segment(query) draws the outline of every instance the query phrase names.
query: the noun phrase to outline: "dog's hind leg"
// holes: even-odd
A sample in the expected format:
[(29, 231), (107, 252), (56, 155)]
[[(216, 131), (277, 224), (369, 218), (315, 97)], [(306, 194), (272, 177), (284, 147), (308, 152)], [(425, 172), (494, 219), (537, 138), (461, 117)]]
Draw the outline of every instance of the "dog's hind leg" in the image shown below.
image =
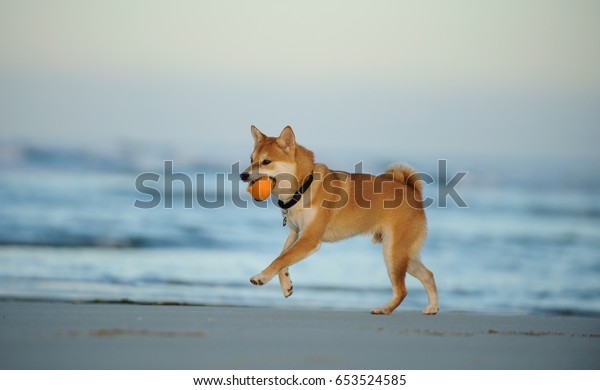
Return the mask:
[[(292, 295), (293, 291), (293, 285), (289, 275), (289, 269), (286, 267), (280, 271), (278, 275), (280, 284), (284, 297), (287, 298)], [(284, 245), (283, 250), (284, 251), (292, 245), (296, 240), (298, 235), (295, 230), (290, 229), (290, 233)]]
[(389, 276), (392, 286), (392, 298), (383, 306), (375, 308), (370, 312), (373, 314), (391, 314), (394, 309), (399, 306), (407, 295), (407, 290), (405, 284), (405, 279), (409, 258), (406, 247), (403, 247), (402, 242), (392, 231), (383, 235), (383, 246), (384, 258)]
[(429, 302), (423, 311), (423, 314), (428, 315), (433, 315), (437, 313), (439, 309), (437, 290), (435, 280), (432, 272), (423, 265), (418, 257), (412, 257), (409, 262), (407, 272), (419, 280), (423, 285), (427, 293)]

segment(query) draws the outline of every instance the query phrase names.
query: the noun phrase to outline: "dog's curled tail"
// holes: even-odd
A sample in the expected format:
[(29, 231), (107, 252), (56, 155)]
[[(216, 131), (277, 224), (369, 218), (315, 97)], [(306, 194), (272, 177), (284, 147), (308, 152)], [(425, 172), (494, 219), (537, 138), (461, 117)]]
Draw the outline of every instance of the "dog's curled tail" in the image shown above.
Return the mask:
[(409, 166), (401, 164), (394, 164), (389, 167), (384, 173), (392, 175), (395, 181), (399, 181), (406, 184), (408, 186), (413, 187), (421, 198), (422, 192), (422, 184), (421, 179), (417, 171), (413, 168)]

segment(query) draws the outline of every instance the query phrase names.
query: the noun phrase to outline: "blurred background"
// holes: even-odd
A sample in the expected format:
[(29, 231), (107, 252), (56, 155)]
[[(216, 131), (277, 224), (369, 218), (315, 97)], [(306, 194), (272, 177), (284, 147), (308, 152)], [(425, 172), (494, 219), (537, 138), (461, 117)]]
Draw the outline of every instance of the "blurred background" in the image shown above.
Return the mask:
[[(288, 233), (274, 204), (253, 205), (239, 180), (228, 180), (220, 187), (217, 177), (231, 172), (236, 161), (245, 169), (252, 147), (250, 124), (273, 136), (289, 123), (295, 130), (298, 142), (314, 150), (318, 161), (349, 172), (361, 161), (365, 172), (377, 173), (401, 160), (436, 178), (439, 160), (447, 160), (448, 180), (457, 172), (469, 172), (455, 188), (469, 207), (461, 209), (448, 198), (448, 207), (428, 208), (429, 234), (422, 260), (436, 274), (442, 310), (459, 310), (600, 315), (600, 155), (600, 3), (596, 1), (329, 1), (74, 1), (0, 0), (0, 298), (258, 306), (366, 310), (389, 299), (390, 290), (380, 248), (363, 236), (328, 246), (291, 269), (296, 293), (285, 301), (276, 282), (257, 289), (247, 281), (277, 256)], [(165, 191), (163, 181), (146, 184), (160, 190), (162, 203), (151, 209), (134, 208), (134, 201), (150, 199), (135, 189), (135, 178), (146, 171), (163, 175), (164, 160), (195, 180), (191, 189), (179, 181)], [(223, 208), (184, 207), (184, 198), (198, 191), (197, 172), (206, 175), (201, 193), (208, 199), (225, 199)], [(413, 309), (426, 305), (426, 295), (417, 281), (409, 277), (409, 295), (402, 307)], [(239, 191), (249, 207), (235, 207), (230, 198)], [(438, 182), (426, 186), (427, 194), (438, 201)], [(172, 196), (174, 208), (165, 208), (164, 199)]]

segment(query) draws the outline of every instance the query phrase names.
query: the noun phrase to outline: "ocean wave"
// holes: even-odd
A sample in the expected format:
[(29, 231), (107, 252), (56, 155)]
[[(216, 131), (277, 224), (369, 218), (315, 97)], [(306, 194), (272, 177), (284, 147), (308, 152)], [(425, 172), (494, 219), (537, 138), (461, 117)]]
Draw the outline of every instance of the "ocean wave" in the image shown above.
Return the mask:
[[(168, 146), (119, 144), (115, 145), (97, 145), (61, 146), (38, 144), (0, 143), (0, 167), (5, 169), (26, 168), (40, 169), (45, 171), (76, 172), (140, 173), (148, 171), (159, 171), (163, 169), (165, 161), (175, 161), (176, 171), (212, 173), (217, 172), (229, 172), (230, 163), (217, 164), (200, 157), (174, 150)], [(231, 163), (236, 162), (235, 157)]]
[[(125, 278), (114, 275), (98, 275), (94, 277), (39, 276), (10, 276), (6, 276), (0, 277), (0, 281), (26, 284), (33, 283), (45, 283), (49, 282), (62, 283), (95, 283), (119, 286), (135, 286), (150, 285), (166, 287), (187, 287), (217, 289), (220, 288), (245, 290), (251, 287), (247, 281), (219, 281), (199, 279), (164, 278), (157, 276), (143, 276), (136, 278)], [(389, 294), (389, 288), (385, 286), (380, 287), (325, 285), (314, 285), (303, 283), (302, 290), (309, 292), (350, 293), (359, 294)]]
[(88, 150), (27, 145), (21, 146), (3, 147), (1, 150), (4, 155), (2, 159), (3, 165), (14, 167), (36, 167), (48, 170), (54, 169), (59, 170), (94, 171), (115, 172), (130, 172), (135, 168), (131, 161), (126, 158), (120, 158), (114, 155), (106, 154), (102, 154)]
[(532, 216), (545, 218), (546, 217), (572, 218), (583, 219), (596, 220), (600, 219), (600, 208), (594, 207), (580, 207), (576, 208), (570, 207), (565, 207), (547, 206), (538, 205), (534, 206), (531, 206), (525, 209), (528, 214)]
[(189, 240), (173, 238), (133, 237), (110, 238), (100, 237), (76, 237), (65, 235), (54, 237), (18, 238), (8, 239), (5, 237), (0, 237), (0, 246), (27, 247), (71, 248), (113, 248), (117, 249), (136, 248), (199, 248), (210, 249), (227, 248), (230, 246), (216, 239), (205, 237), (195, 237)]
[(558, 307), (552, 308), (534, 309), (533, 312), (537, 314), (556, 316), (563, 316), (586, 317), (591, 317), (596, 318), (600, 317), (600, 311), (594, 310), (589, 310), (576, 308)]

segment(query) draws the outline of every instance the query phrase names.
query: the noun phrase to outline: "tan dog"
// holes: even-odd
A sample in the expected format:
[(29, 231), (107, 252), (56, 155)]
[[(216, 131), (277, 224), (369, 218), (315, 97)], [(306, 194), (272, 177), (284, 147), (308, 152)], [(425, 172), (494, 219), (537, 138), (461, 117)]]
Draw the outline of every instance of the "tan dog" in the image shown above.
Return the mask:
[(263, 176), (271, 177), (275, 183), (272, 193), (277, 195), (284, 219), (290, 228), (289, 236), (280, 255), (264, 270), (250, 279), (253, 285), (263, 285), (278, 274), (284, 297), (289, 297), (294, 290), (289, 276), (288, 267), (305, 258), (319, 249), (321, 242), (333, 242), (359, 234), (372, 235), (374, 243), (383, 243), (384, 257), (394, 294), (389, 302), (372, 310), (372, 314), (390, 314), (406, 298), (405, 276), (407, 272), (421, 281), (428, 295), (429, 303), (423, 310), (423, 314), (436, 314), (438, 310), (437, 290), (433, 275), (420, 261), (420, 251), (426, 236), (426, 218), (422, 203), (422, 187), (418, 174), (411, 168), (403, 166), (392, 166), (383, 175), (355, 174), (330, 170), (323, 164), (314, 163), (314, 153), (297, 143), (291, 127), (285, 127), (279, 137), (267, 137), (253, 125), (251, 131), (255, 143), (251, 158), (251, 164), (241, 175), (242, 180), (251, 183)]

